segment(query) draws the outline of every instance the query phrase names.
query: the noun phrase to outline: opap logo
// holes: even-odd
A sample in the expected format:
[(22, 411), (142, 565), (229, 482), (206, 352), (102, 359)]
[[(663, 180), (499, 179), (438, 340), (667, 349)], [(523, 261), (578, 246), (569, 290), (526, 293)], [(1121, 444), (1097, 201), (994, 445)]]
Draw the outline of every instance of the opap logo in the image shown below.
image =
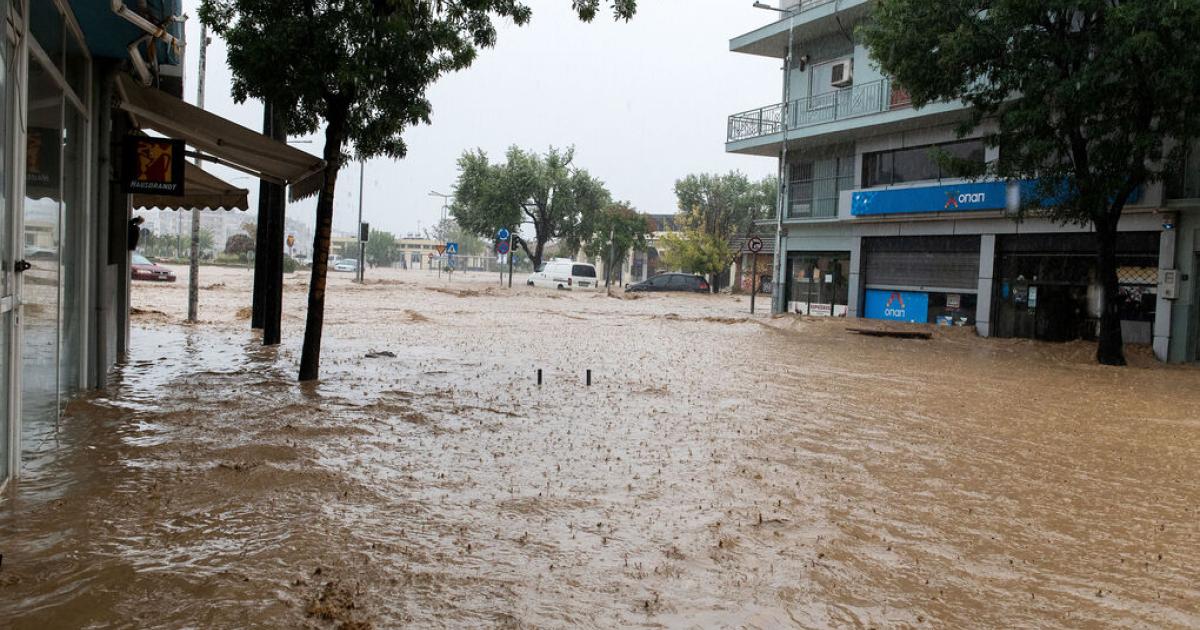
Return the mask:
[[(884, 313), (886, 317), (901, 318), (905, 318), (907, 314), (906, 307), (903, 297), (900, 292), (892, 292), (887, 301), (884, 308)], [(897, 303), (900, 308), (896, 308)]]

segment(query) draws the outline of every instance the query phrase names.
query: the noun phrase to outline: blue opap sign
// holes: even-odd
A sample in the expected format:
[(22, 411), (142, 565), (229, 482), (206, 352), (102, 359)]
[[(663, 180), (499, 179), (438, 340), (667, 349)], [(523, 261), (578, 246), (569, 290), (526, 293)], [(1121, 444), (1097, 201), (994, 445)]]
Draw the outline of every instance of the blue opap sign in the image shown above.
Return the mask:
[(1003, 182), (982, 182), (926, 187), (860, 191), (852, 194), (851, 215), (859, 216), (936, 212), (961, 212), (1005, 209), (1007, 205), (1007, 185)]
[(864, 314), (866, 318), (917, 323), (927, 323), (929, 298), (927, 293), (902, 291), (867, 289), (865, 296), (865, 303)]

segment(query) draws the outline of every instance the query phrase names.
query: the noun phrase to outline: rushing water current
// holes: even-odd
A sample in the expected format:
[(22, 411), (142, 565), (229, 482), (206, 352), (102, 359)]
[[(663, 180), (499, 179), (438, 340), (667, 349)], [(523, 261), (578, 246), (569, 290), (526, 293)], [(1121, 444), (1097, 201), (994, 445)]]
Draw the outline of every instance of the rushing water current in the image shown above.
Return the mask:
[(426, 273), (370, 270), (364, 287), (338, 275), (331, 284), (319, 384), (295, 383), (304, 310), (304, 277), (290, 279), (285, 290), (284, 346), (264, 350), (248, 329), (249, 277), (243, 270), (204, 269), (201, 325), (181, 324), (186, 285), (135, 285), (132, 349), (106, 389), (71, 401), (59, 426), (27, 426), (23, 475), (0, 503), (0, 627), (341, 627), (669, 627), (728, 628), (838, 627), (1197, 627), (1200, 618), (1200, 369), (1156, 366), (1142, 349), (1131, 349), (1133, 366), (1119, 370), (1092, 365), (1089, 346), (978, 339), (968, 330), (938, 329), (932, 340), (880, 339), (851, 334), (845, 321), (749, 316), (747, 298), (664, 294), (632, 299), (499, 286), (494, 277), (439, 279)]

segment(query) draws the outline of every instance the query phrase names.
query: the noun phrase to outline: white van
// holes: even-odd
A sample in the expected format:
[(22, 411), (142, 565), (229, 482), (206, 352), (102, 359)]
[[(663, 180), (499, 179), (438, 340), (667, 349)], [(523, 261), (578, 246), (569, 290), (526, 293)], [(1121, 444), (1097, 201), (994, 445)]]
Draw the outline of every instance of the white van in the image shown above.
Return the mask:
[(596, 270), (592, 264), (576, 262), (570, 259), (557, 258), (546, 262), (540, 270), (530, 275), (527, 279), (527, 285), (563, 290), (582, 289), (595, 290), (598, 286)]

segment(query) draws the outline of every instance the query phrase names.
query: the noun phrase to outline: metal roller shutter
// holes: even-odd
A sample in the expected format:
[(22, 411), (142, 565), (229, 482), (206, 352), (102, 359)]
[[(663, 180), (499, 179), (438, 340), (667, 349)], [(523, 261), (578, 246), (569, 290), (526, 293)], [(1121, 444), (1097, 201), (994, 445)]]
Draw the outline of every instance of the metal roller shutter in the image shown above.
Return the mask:
[(979, 274), (979, 254), (980, 240), (978, 236), (923, 236), (913, 237), (864, 238), (862, 247), (864, 283), (868, 286), (942, 288), (972, 291), (977, 290)]

